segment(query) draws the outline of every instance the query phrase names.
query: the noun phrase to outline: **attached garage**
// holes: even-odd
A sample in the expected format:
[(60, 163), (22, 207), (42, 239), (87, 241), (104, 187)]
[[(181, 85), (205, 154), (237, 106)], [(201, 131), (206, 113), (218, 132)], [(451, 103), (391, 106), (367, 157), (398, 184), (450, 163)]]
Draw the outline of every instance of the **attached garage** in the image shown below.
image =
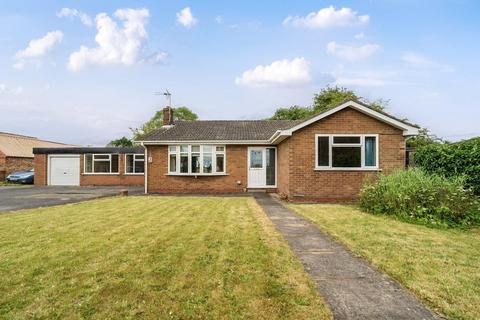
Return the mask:
[(48, 160), (48, 185), (61, 186), (80, 186), (80, 155), (49, 155)]
[(35, 185), (68, 186), (140, 186), (144, 184), (145, 151), (143, 147), (70, 147), (66, 148), (34, 148)]

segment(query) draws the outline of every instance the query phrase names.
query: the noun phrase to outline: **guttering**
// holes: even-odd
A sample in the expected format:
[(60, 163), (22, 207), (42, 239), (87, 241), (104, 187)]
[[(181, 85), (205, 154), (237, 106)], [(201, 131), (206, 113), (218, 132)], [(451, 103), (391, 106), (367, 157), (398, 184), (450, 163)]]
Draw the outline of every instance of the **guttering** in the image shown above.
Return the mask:
[(143, 146), (148, 145), (161, 145), (182, 144), (212, 144), (235, 145), (269, 145), (272, 143), (268, 140), (175, 140), (167, 141), (134, 141), (135, 143), (139, 143)]

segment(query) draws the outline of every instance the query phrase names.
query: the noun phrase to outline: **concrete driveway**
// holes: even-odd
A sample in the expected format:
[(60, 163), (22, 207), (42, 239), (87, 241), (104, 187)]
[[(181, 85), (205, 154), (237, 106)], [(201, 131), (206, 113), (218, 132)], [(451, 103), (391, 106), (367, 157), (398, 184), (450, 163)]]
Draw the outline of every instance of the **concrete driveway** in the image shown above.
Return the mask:
[(129, 190), (129, 194), (142, 194), (144, 189), (140, 187), (80, 187), (50, 186), (46, 187), (28, 186), (22, 187), (0, 187), (0, 212), (57, 205), (62, 204), (78, 202), (98, 198), (118, 195), (120, 191), (125, 189)]

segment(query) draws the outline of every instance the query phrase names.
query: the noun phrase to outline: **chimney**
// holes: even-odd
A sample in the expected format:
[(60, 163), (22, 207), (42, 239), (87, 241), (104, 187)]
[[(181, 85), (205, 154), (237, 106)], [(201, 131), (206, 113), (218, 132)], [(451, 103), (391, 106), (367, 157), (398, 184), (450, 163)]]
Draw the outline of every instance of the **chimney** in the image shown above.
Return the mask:
[(168, 107), (163, 108), (163, 124), (164, 126), (173, 125), (173, 110), (170, 106), (166, 106)]

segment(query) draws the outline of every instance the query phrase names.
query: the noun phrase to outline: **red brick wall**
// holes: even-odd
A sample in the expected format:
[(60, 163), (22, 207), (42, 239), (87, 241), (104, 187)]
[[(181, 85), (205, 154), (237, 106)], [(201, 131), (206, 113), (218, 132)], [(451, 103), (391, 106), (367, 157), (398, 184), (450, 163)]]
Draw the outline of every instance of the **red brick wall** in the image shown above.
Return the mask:
[[(119, 154), (119, 174), (111, 175), (107, 175), (83, 174), (84, 165), (83, 167), (84, 156), (80, 154), (80, 186), (90, 186), (94, 185), (103, 186), (128, 185), (144, 185), (144, 175), (125, 175), (125, 158), (124, 154)], [(42, 154), (37, 154), (35, 157), (35, 185), (47, 185), (47, 163), (48, 155)]]
[(80, 157), (80, 186), (105, 186), (128, 185), (144, 185), (144, 175), (133, 175), (125, 174), (125, 155), (120, 153), (119, 158), (119, 174), (101, 174), (97, 175), (93, 174), (84, 174), (84, 157), (82, 154)]
[(357, 197), (362, 186), (366, 179), (375, 178), (377, 172), (353, 171), (315, 171), (315, 134), (343, 133), (374, 134), (379, 134), (379, 161), (380, 169), (384, 172), (403, 168), (405, 161), (405, 140), (402, 131), (352, 109), (347, 108), (298, 131), (279, 145), (282, 155), (288, 153), (289, 166), (280, 165), (279, 176), (288, 175), (288, 179), (282, 177), (283, 181), (287, 181), (287, 186), (278, 187), (293, 201), (309, 201), (313, 200), (326, 201), (338, 201), (351, 200)]
[(20, 157), (4, 157), (3, 161), (2, 161), (0, 159), (0, 174), (1, 176), (2, 166), (2, 162), (3, 162), (3, 165), (4, 177), (8, 176), (10, 173), (18, 171), (22, 171), (26, 170), (31, 169), (34, 167), (34, 159), (32, 158)]
[(282, 195), (287, 195), (289, 192), (290, 164), (289, 165), (290, 157), (290, 140), (288, 139), (283, 142), (277, 146), (277, 165), (278, 163), (277, 171), (277, 175), (278, 181), (277, 185), (278, 193)]
[(43, 154), (35, 154), (34, 157), (34, 167), (35, 171), (34, 182), (35, 185), (47, 185), (47, 155)]
[(1, 150), (0, 153), (0, 181), (4, 181), (6, 176), (5, 173), (5, 163), (6, 159), (5, 155)]
[[(197, 178), (190, 176), (175, 176), (167, 175), (168, 165), (167, 159), (168, 155), (167, 146), (147, 146), (148, 156), (152, 158), (152, 163), (148, 163), (148, 192), (151, 193), (196, 193), (200, 192), (211, 193), (224, 193), (243, 192), (247, 185), (247, 146), (231, 145), (226, 145), (226, 176), (197, 176)], [(240, 184), (236, 183), (240, 180)]]

